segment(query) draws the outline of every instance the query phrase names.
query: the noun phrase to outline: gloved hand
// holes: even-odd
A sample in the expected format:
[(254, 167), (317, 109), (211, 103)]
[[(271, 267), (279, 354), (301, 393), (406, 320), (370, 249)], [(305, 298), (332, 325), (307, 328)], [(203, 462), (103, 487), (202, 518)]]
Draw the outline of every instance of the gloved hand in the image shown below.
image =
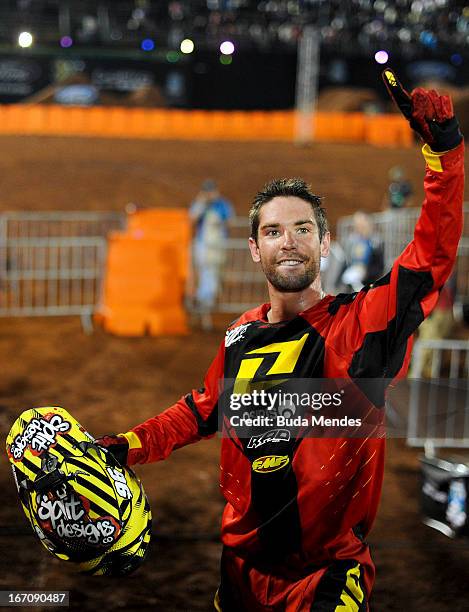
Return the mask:
[(129, 443), (127, 439), (124, 435), (119, 435), (112, 434), (108, 435), (105, 435), (94, 440), (95, 444), (105, 448), (111, 453), (121, 466), (126, 466), (128, 463)]
[(411, 126), (430, 147), (435, 152), (449, 151), (459, 145), (463, 137), (460, 131), (457, 119), (454, 115), (452, 100), (448, 95), (440, 95), (434, 90), (426, 90), (422, 88), (416, 88), (410, 94), (405, 90), (392, 70), (388, 68), (383, 71), (382, 76), (389, 93), (396, 104)]

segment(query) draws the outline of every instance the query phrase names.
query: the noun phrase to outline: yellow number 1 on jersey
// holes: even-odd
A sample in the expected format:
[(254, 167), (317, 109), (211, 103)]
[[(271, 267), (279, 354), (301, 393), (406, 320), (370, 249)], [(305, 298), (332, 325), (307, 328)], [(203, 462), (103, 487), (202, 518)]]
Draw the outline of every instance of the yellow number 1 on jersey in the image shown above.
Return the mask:
[[(282, 342), (273, 343), (258, 349), (251, 350), (245, 355), (269, 355), (274, 353), (278, 353), (277, 357), (271, 367), (266, 374), (268, 375), (292, 373), (295, 367), (308, 336), (307, 332), (301, 339)], [(258, 371), (265, 358), (266, 357), (249, 357), (242, 360), (240, 366), (234, 385), (234, 393), (249, 393), (250, 388), (250, 384)]]

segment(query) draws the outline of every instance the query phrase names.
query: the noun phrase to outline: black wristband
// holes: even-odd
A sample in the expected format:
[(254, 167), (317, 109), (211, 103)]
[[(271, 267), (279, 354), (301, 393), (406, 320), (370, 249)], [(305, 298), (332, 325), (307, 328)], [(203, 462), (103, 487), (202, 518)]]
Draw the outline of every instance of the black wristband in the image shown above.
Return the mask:
[(434, 138), (434, 142), (429, 145), (434, 152), (441, 152), (453, 149), (459, 145), (463, 138), (462, 134), (460, 130), (458, 121), (456, 117), (453, 117), (441, 123), (433, 121), (428, 122), (429, 128)]

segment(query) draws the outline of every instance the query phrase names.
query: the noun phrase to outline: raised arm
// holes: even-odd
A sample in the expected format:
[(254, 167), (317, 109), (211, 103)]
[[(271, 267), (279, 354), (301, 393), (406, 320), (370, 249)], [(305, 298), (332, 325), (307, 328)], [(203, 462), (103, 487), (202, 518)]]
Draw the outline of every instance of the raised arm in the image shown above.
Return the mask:
[[(432, 289), (439, 291), (448, 278), (455, 263), (458, 246), (462, 231), (463, 217), (464, 167), (464, 146), (462, 141), (456, 148), (446, 153), (433, 153), (428, 144), (423, 147), (423, 153), (427, 163), (424, 183), (425, 195), (421, 213), (416, 225), (413, 239), (396, 261), (393, 270), (393, 275), (398, 274), (400, 266), (411, 271), (427, 272), (429, 276), (428, 281)], [(434, 304), (426, 300), (424, 306), (425, 315), (428, 314), (427, 305), (432, 308)]]
[[(391, 70), (384, 70), (383, 77), (390, 93), (398, 107), (425, 143), (422, 150), (427, 164), (424, 183), (425, 195), (421, 213), (416, 225), (413, 240), (395, 262), (391, 273), (390, 284), (394, 290), (391, 297), (409, 302), (402, 293), (408, 293), (407, 298), (415, 297), (421, 308), (415, 307), (414, 317), (407, 311), (408, 327), (407, 332), (412, 333), (423, 319), (430, 313), (437, 301), (439, 292), (448, 278), (453, 268), (462, 231), (464, 179), (464, 145), (450, 97), (445, 95), (441, 96), (434, 90), (427, 91), (417, 87), (409, 96)], [(396, 318), (400, 314), (396, 303)]]
[(350, 307), (347, 314), (350, 325), (343, 326), (343, 336), (337, 343), (342, 346), (343, 355), (349, 355), (347, 370), (352, 377), (371, 378), (382, 377), (391, 379), (407, 370), (411, 349), (411, 336), (436, 304), (439, 292), (448, 278), (454, 265), (462, 229), (462, 211), (464, 180), (464, 146), (458, 124), (453, 114), (451, 101), (448, 96), (440, 96), (434, 91), (414, 90), (410, 96), (402, 88), (392, 72), (388, 71), (389, 86), (396, 102), (413, 127), (426, 142), (422, 150), (427, 163), (424, 185), (425, 196), (420, 217), (416, 225), (413, 240), (396, 260), (390, 272), (377, 282), (359, 292)]

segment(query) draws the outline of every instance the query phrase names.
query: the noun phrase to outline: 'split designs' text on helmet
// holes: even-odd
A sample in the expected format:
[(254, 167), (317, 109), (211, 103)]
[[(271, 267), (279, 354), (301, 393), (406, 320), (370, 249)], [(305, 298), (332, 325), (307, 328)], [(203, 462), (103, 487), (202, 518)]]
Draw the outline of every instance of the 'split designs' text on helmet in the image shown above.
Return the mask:
[(107, 450), (93, 443), (93, 438), (67, 411), (59, 407), (44, 407), (23, 412), (15, 422), (7, 438), (7, 452), (13, 471), (23, 509), (35, 532), (47, 550), (60, 559), (75, 562), (82, 573), (101, 575), (124, 575), (136, 569), (144, 559), (151, 536), (151, 511), (141, 483), (132, 470), (119, 464)]

